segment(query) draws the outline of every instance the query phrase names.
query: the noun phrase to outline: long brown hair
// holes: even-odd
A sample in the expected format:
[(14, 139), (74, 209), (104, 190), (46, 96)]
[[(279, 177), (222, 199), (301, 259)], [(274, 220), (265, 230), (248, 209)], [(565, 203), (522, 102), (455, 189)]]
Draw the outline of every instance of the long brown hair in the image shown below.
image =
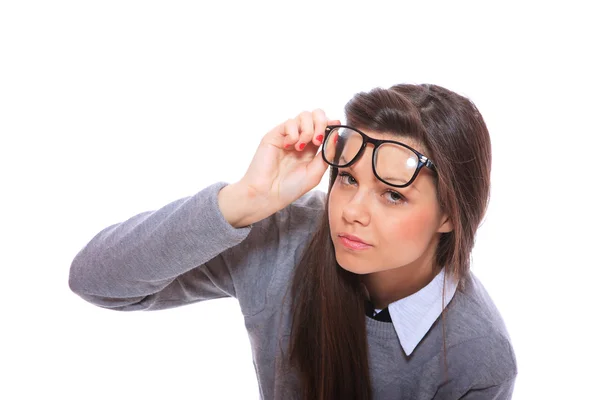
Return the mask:
[[(474, 244), (476, 231), (486, 211), (489, 198), (491, 166), (491, 143), (486, 125), (476, 106), (468, 99), (442, 87), (428, 84), (416, 85), (405, 84), (358, 93), (346, 104), (345, 111), (347, 124), (362, 129), (382, 133), (393, 133), (411, 138), (421, 144), (426, 155), (435, 162), (437, 173), (435, 177), (438, 202), (453, 224), (453, 231), (441, 234), (436, 251), (433, 269), (444, 267), (458, 281), (468, 273), (470, 266), (470, 254)], [(348, 272), (337, 264), (329, 227), (328, 214), (329, 193), (337, 177), (337, 168), (331, 168), (326, 206), (318, 227), (304, 251), (291, 283), (292, 307), (292, 322), (289, 346), (289, 361), (299, 375), (302, 398), (306, 400), (345, 399), (371, 399), (371, 390), (366, 333), (364, 295), (358, 275)]]

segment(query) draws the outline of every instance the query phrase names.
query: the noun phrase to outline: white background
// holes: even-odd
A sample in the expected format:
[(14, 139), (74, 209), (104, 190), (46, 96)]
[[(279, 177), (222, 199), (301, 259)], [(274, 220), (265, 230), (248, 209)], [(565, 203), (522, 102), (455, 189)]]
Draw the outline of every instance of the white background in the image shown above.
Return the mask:
[[(323, 108), (331, 118), (343, 118), (343, 105), (358, 91), (400, 83), (436, 83), (473, 99), (486, 120), (493, 142), (493, 188), (489, 212), (480, 230), (473, 256), (473, 268), (501, 310), (512, 337), (520, 368), (513, 399), (587, 399), (597, 392), (600, 358), (597, 323), (598, 314), (597, 185), (598, 106), (599, 80), (597, 13), (582, 3), (473, 3), (382, 2), (366, 7), (367, 2), (236, 2), (120, 1), (3, 1), (0, 6), (0, 172), (1, 180), (0, 399), (62, 398), (71, 399), (258, 398), (258, 390), (243, 320), (234, 300), (217, 300), (166, 311), (121, 313), (93, 307), (68, 289), (68, 271), (73, 257), (101, 228), (196, 192), (216, 181), (234, 182), (243, 175), (262, 136), (274, 126), (301, 111)], [(326, 177), (318, 187), (326, 191)]]

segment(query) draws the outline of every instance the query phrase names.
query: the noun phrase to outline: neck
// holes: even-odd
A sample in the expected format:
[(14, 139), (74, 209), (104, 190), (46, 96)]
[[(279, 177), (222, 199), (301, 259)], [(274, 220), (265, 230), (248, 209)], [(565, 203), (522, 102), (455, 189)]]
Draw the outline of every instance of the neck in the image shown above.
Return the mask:
[[(424, 255), (410, 264), (395, 268), (376, 272), (361, 276), (361, 280), (367, 290), (369, 298), (376, 309), (383, 309), (395, 301), (409, 296), (417, 292), (430, 283), (440, 271), (441, 268), (433, 268), (433, 252), (426, 251)], [(436, 246), (432, 246), (434, 250)]]

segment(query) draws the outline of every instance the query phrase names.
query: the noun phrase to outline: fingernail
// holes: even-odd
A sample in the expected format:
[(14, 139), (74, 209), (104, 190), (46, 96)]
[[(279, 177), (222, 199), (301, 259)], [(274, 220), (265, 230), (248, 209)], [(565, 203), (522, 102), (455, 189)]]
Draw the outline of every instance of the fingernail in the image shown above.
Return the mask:
[(285, 149), (286, 147), (286, 149), (290, 147), (290, 144), (286, 144), (284, 147)]
[(318, 142), (321, 142), (323, 138), (323, 135), (318, 135), (316, 139)]
[(301, 143), (299, 146), (300, 150), (303, 150), (306, 145), (305, 143)]

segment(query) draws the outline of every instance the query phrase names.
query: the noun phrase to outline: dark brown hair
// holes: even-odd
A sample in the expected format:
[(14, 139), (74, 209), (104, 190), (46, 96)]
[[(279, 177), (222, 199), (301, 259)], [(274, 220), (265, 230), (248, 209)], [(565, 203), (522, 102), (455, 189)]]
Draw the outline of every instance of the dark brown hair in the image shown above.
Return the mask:
[[(411, 138), (421, 145), (425, 155), (435, 162), (437, 173), (435, 177), (438, 202), (453, 224), (453, 231), (441, 234), (436, 251), (434, 269), (443, 267), (458, 281), (468, 273), (470, 266), (470, 254), (474, 244), (476, 231), (486, 211), (489, 197), (491, 165), (491, 145), (487, 128), (476, 106), (468, 99), (439, 86), (426, 84), (418, 85), (405, 84), (358, 93), (346, 104), (345, 111), (347, 124), (361, 129), (382, 133), (392, 133)], [(302, 398), (306, 400), (345, 399), (371, 399), (371, 388), (368, 361), (364, 295), (358, 275), (348, 272), (337, 264), (328, 221), (329, 194), (337, 176), (337, 168), (331, 168), (326, 206), (317, 229), (306, 247), (291, 283), (292, 307), (292, 323), (289, 347), (289, 361), (300, 378)]]

